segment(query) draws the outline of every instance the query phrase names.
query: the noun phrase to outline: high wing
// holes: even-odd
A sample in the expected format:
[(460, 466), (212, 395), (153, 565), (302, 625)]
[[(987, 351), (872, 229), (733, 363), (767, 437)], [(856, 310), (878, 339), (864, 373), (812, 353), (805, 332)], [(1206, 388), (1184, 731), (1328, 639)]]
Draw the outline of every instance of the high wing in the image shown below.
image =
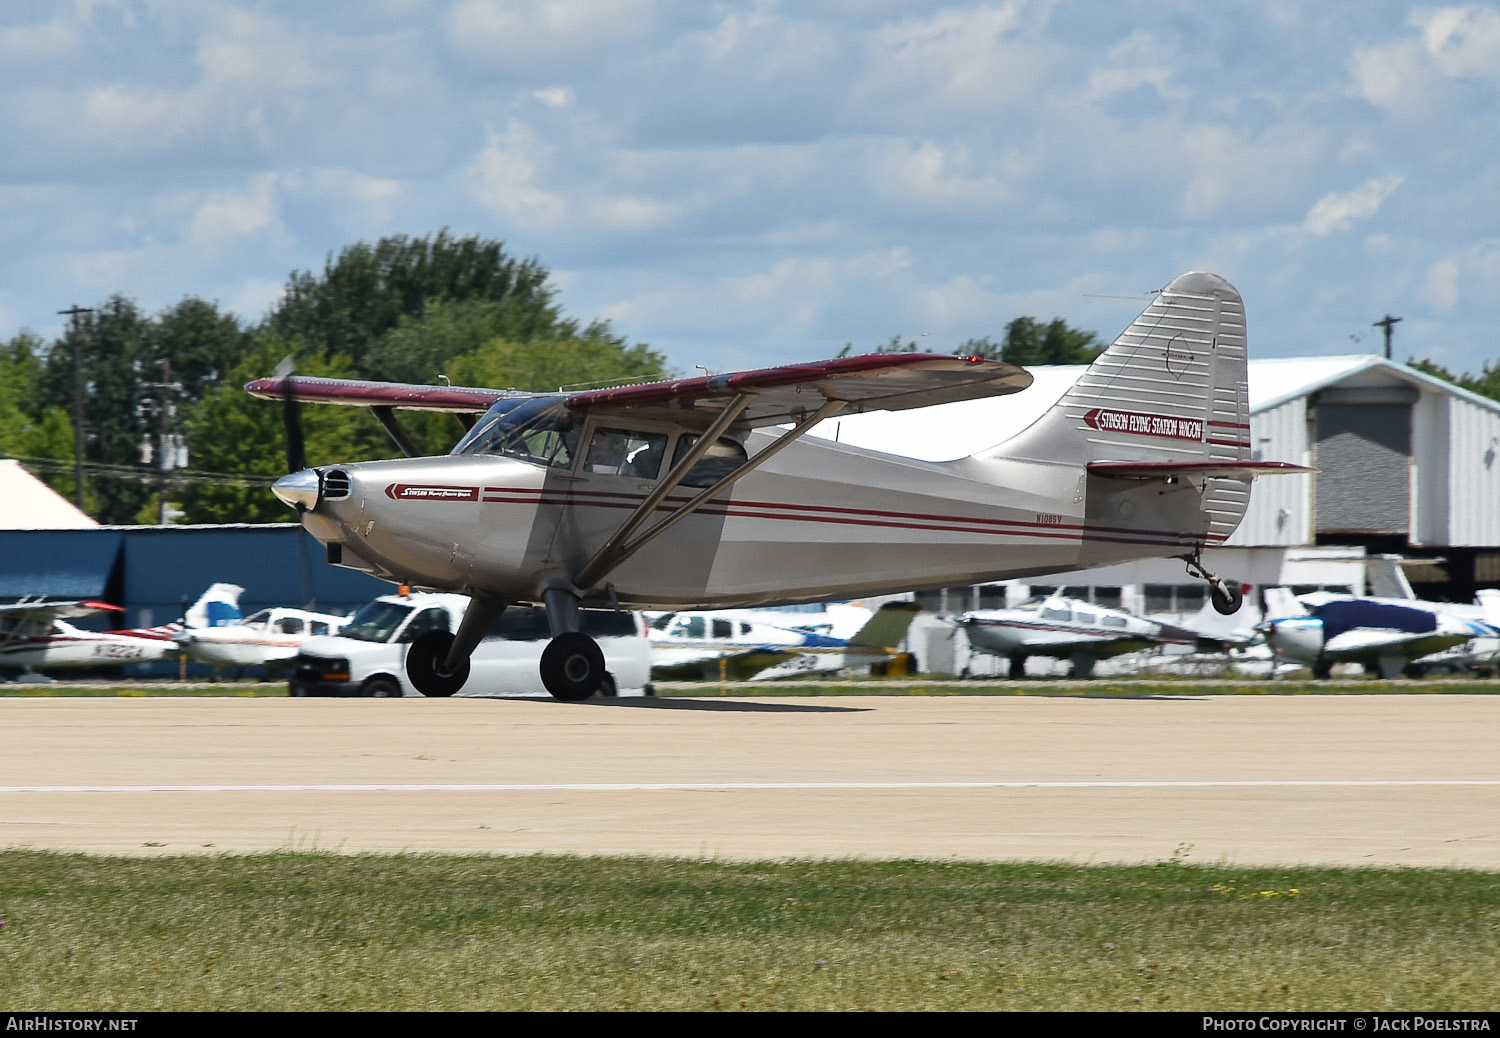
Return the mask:
[(83, 616), (99, 612), (123, 612), (122, 607), (91, 600), (71, 600), (23, 599), (14, 603), (0, 604), (0, 616), (12, 617), (16, 616), (27, 617), (33, 616), (45, 622), (55, 618)]
[[(599, 416), (620, 415), (661, 417), (694, 429), (705, 428), (732, 406), (737, 406), (733, 421), (740, 428), (801, 422), (834, 401), (842, 411), (900, 410), (1018, 392), (1032, 384), (1032, 376), (1019, 366), (981, 358), (926, 354), (876, 354), (732, 373), (559, 394), (569, 410)], [(377, 412), (404, 409), (478, 415), (497, 401), (524, 394), (509, 390), (288, 376), (259, 379), (246, 385), (247, 393), (263, 399), (369, 407)]]
[(380, 408), (395, 408), (444, 412), (458, 414), (481, 414), (497, 401), (518, 394), (514, 392), (470, 387), (441, 386), (293, 376), (258, 379), (249, 383), (244, 388), (252, 395), (263, 399)]
[(582, 392), (567, 397), (568, 408), (593, 415), (626, 414), (636, 417), (658, 417), (695, 427), (706, 426), (740, 399), (749, 398), (733, 420), (742, 428), (803, 422), (829, 403), (839, 403), (844, 414), (878, 410), (901, 410), (1018, 392), (1032, 385), (1032, 376), (1019, 366), (981, 358), (923, 354), (876, 354), (779, 367)]

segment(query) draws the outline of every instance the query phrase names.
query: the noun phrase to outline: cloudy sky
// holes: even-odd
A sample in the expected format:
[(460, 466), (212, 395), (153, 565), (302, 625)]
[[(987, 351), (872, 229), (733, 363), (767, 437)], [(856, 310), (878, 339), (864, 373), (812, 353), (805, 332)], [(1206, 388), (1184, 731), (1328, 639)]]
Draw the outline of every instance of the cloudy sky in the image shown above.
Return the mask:
[(1381, 352), (1381, 315), (1400, 315), (1394, 352), (1473, 372), (1500, 356), (1500, 15), (1496, 3), (1434, 5), (1365, 0), (923, 2), (898, 0), (2, 0), (0, 33), (0, 340), (27, 328), (50, 337), (61, 328), (57, 310), (124, 292), (152, 313), (192, 294), (257, 321), (294, 269), (316, 269), (347, 243), (441, 229), (499, 239), (552, 270), (565, 311), (662, 349), (683, 374), (812, 359), (912, 336), (946, 351), (968, 337), (999, 337), (1014, 316), (1058, 317), (1111, 338), (1176, 273), (1207, 268), (1233, 280), (1247, 299), (1252, 357)]

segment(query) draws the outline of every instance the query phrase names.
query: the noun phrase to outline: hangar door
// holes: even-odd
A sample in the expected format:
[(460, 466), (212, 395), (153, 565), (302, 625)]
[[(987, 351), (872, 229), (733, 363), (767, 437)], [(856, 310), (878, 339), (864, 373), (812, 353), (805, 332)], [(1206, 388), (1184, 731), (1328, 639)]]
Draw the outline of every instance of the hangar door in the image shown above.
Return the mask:
[(1414, 389), (1324, 391), (1317, 400), (1315, 445), (1317, 533), (1339, 534), (1408, 534), (1410, 519), (1411, 402), (1416, 396)]

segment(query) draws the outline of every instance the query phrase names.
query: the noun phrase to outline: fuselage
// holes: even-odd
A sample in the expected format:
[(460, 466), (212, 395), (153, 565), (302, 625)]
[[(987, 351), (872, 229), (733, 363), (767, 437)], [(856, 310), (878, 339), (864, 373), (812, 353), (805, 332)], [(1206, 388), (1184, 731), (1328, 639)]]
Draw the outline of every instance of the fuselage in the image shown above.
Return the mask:
[[(593, 587), (579, 588), (586, 603), (642, 609), (702, 609), (825, 600), (999, 580), (1189, 551), (1208, 542), (1200, 488), (1188, 481), (1172, 488), (1090, 475), (1082, 464), (978, 456), (948, 463), (923, 462), (806, 438), (793, 444), (633, 555)], [(302, 521), (339, 563), (425, 588), (490, 594), (509, 601), (538, 601), (545, 587), (568, 583), (655, 487), (657, 479), (480, 453), (335, 466), (318, 470), (317, 493), (302, 503)], [(700, 491), (687, 484), (668, 494), (655, 515), (663, 516)], [(752, 457), (769, 439), (768, 434), (756, 433), (746, 443)]]
[(237, 622), (184, 630), (175, 637), (184, 652), (193, 660), (215, 667), (239, 667), (272, 665), (288, 663), (296, 656), (303, 642), (313, 636), (336, 634), (345, 618), (293, 609), (265, 610)]
[(1473, 641), (1491, 641), (1497, 632), (1482, 621), (1448, 614), (1440, 604), (1404, 600), (1323, 595), (1303, 597), (1303, 602), (1311, 608), (1307, 615), (1276, 618), (1265, 622), (1267, 642), (1286, 658), (1311, 665), (1338, 662), (1381, 663), (1388, 670), (1396, 667), (1395, 661), (1411, 661)]
[(1056, 596), (1014, 608), (974, 611), (956, 618), (974, 649), (998, 655), (1045, 655), (1066, 658), (1082, 652), (1102, 659), (1160, 644), (1195, 645), (1198, 639), (1194, 631), (1089, 603)]
[(175, 626), (105, 632), (81, 629), (58, 618), (38, 629), (17, 631), (0, 645), (0, 666), (17, 669), (42, 669), (68, 667), (117, 666), (126, 664), (155, 662), (173, 657), (178, 650), (173, 638)]

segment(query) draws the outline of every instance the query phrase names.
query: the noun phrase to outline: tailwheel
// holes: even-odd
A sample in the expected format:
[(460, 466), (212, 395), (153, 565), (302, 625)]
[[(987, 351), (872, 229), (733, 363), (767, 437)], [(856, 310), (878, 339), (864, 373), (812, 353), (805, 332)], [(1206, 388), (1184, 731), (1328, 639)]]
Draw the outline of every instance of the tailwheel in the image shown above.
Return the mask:
[(1243, 590), (1237, 582), (1231, 582), (1209, 572), (1202, 566), (1201, 549), (1196, 549), (1189, 555), (1176, 556), (1184, 561), (1190, 574), (1203, 580), (1208, 584), (1210, 601), (1215, 611), (1223, 615), (1232, 615), (1239, 610), (1243, 602)]
[(455, 636), (448, 631), (434, 630), (421, 635), (412, 642), (407, 652), (406, 663), (407, 675), (413, 687), (426, 697), (450, 697), (461, 689), (469, 677), (470, 665), (468, 658), (464, 658), (450, 669), (444, 666)]
[(588, 699), (599, 690), (605, 680), (605, 663), (602, 651), (592, 637), (578, 632), (562, 633), (551, 640), (542, 653), (540, 665), (541, 679), (548, 692), (556, 699), (564, 701), (577, 701)]
[(1220, 578), (1212, 578), (1209, 583), (1210, 600), (1214, 610), (1222, 615), (1231, 615), (1238, 612), (1243, 602), (1243, 593), (1238, 583), (1230, 583)]

